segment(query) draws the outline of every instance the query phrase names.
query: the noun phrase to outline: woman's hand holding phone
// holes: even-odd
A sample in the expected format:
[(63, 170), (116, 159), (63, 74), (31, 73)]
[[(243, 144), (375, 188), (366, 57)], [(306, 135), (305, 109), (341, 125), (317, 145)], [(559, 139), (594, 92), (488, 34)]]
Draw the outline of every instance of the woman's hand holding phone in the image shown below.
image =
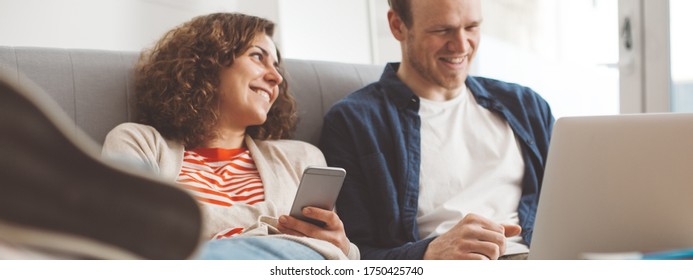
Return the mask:
[(345, 233), (342, 221), (334, 211), (309, 206), (305, 207), (301, 211), (304, 216), (325, 223), (322, 227), (306, 221), (304, 221), (288, 215), (282, 215), (279, 219), (278, 229), (283, 233), (298, 236), (305, 236), (326, 241), (332, 243), (343, 251), (345, 255), (349, 255), (350, 243)]
[(284, 233), (299, 236), (305, 236), (322, 240), (332, 243), (339, 248), (348, 256), (350, 243), (345, 233), (343, 223), (336, 213), (332, 211), (343, 183), (346, 173), (345, 169), (332, 167), (309, 167), (305, 169), (290, 211), (289, 215), (284, 215), (279, 218), (279, 225), (278, 229)]
[(336, 201), (346, 175), (345, 169), (334, 167), (316, 167), (312, 166), (305, 169), (298, 187), (289, 215), (305, 221), (313, 223), (319, 226), (324, 226), (321, 221), (312, 219), (303, 215), (302, 212), (303, 208), (310, 206), (328, 210), (334, 209)]

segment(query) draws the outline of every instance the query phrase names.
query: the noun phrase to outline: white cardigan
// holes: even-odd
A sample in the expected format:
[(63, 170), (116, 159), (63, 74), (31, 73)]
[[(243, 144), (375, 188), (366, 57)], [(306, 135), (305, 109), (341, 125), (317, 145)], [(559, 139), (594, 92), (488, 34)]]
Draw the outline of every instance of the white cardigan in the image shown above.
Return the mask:
[[(325, 159), (320, 150), (308, 143), (292, 140), (280, 140), (262, 141), (246, 136), (245, 143), (254, 161), (264, 185), (265, 201), (252, 205), (237, 204), (230, 207), (226, 207), (208, 204), (200, 204), (203, 211), (203, 232), (208, 239), (215, 234), (230, 227), (242, 227), (246, 229), (240, 236), (265, 236), (285, 238), (305, 244), (320, 253), (327, 259), (359, 259), (360, 255), (357, 247), (351, 242), (348, 257), (339, 248), (328, 242), (316, 239), (282, 234), (276, 229), (277, 217), (283, 214), (288, 214), (303, 171), (308, 166), (326, 166)], [(105, 157), (131, 163), (140, 166), (145, 165), (166, 181), (175, 183), (181, 169), (184, 153), (184, 146), (178, 142), (165, 139), (157, 130), (150, 126), (132, 123), (124, 123), (111, 130), (106, 138), (102, 152)]]

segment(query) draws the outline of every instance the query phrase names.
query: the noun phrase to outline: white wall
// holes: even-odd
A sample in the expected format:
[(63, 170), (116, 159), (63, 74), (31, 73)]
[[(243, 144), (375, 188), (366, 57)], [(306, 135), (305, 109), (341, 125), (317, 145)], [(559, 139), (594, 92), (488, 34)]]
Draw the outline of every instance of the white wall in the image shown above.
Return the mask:
[(369, 19), (368, 0), (294, 0), (288, 1), (279, 1), (279, 24), (282, 29), (282, 49), (287, 57), (304, 59), (327, 60), (367, 64), (372, 62), (370, 26)]
[(236, 1), (222, 0), (207, 0), (201, 1), (185, 0), (10, 0), (0, 0), (0, 45), (98, 49), (121, 50), (140, 50), (151, 45), (162, 36), (164, 32), (194, 16), (220, 10), (236, 10)]
[(484, 22), (482, 26), (482, 38), (476, 62), (476, 75), (486, 76), (531, 87), (549, 102), (556, 117), (580, 115), (602, 115), (619, 113), (619, 71), (608, 65), (617, 65), (619, 57), (618, 48), (618, 18), (617, 1), (609, 0), (484, 0), (483, 5)]
[(693, 39), (690, 35), (693, 24), (693, 17), (691, 17), (691, 11), (693, 11), (693, 1), (687, 0), (673, 0), (670, 2), (671, 10), (671, 49), (672, 79), (674, 82), (687, 83), (693, 83)]
[(376, 50), (374, 60), (377, 64), (383, 64), (387, 62), (396, 62), (401, 60), (401, 49), (399, 41), (396, 40), (391, 33), (387, 19), (387, 13), (389, 10), (389, 6), (386, 0), (371, 0), (373, 8), (373, 13), (372, 17), (375, 24), (375, 46)]
[[(389, 8), (386, 0), (0, 0), (0, 45), (106, 49), (138, 51), (150, 46), (171, 28), (195, 16), (212, 12), (225, 11), (243, 12), (267, 18), (278, 23), (274, 39), (286, 58), (381, 64), (401, 59), (399, 43), (391, 36), (385, 15)], [(618, 113), (618, 73), (600, 65), (617, 63), (618, 55), (617, 43), (618, 35), (617, 25), (609, 21), (616, 18), (614, 0), (483, 0), (484, 24), (482, 30), (483, 37), (479, 55), (472, 69), (473, 74), (487, 76), (531, 86), (547, 98), (555, 108), (557, 115), (605, 114)], [(689, 57), (685, 48), (677, 47), (671, 53)], [(675, 60), (674, 69), (681, 67), (686, 59)], [(682, 79), (677, 73), (692, 73), (675, 70), (675, 78)]]
[(0, 45), (119, 50), (129, 50), (138, 51), (151, 46), (167, 31), (195, 16), (215, 12), (242, 12), (267, 18), (277, 23), (275, 38), (285, 57), (305, 59), (337, 61), (356, 63), (372, 63), (374, 58), (371, 42), (370, 5), (381, 0), (252, 0), (47, 0), (0, 0)]
[(672, 101), (672, 110), (675, 112), (693, 112), (693, 51), (693, 39), (690, 35), (690, 29), (693, 24), (693, 18), (690, 14), (693, 9), (693, 1), (687, 0), (670, 0), (671, 48), (671, 62)]

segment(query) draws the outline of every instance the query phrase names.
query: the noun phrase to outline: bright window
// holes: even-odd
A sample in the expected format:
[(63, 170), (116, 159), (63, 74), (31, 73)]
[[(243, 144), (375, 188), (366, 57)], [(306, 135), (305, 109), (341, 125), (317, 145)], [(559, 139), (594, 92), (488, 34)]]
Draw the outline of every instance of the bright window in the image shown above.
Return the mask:
[(671, 63), (672, 95), (672, 111), (679, 112), (693, 112), (693, 51), (693, 39), (690, 35), (690, 29), (693, 25), (693, 17), (691, 17), (691, 11), (693, 11), (693, 1), (687, 0), (670, 0)]
[(519, 1), (483, 0), (484, 22), (482, 26), (482, 38), (474, 72), (479, 75), (516, 83), (531, 87), (549, 102), (556, 117), (582, 115), (619, 114), (619, 73), (617, 66), (619, 58), (618, 39), (618, 2), (611, 0), (547, 0)]

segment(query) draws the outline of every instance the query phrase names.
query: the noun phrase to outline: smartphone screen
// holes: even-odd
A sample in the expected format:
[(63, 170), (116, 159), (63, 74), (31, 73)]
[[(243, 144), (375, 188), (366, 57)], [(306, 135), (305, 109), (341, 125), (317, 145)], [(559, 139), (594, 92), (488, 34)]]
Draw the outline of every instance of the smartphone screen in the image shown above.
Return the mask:
[(323, 222), (308, 218), (302, 215), (301, 210), (307, 206), (311, 206), (323, 209), (330, 210), (334, 209), (335, 203), (341, 189), (346, 173), (345, 169), (333, 167), (309, 167), (304, 170), (290, 213), (290, 215), (297, 218), (320, 226), (324, 226)]

